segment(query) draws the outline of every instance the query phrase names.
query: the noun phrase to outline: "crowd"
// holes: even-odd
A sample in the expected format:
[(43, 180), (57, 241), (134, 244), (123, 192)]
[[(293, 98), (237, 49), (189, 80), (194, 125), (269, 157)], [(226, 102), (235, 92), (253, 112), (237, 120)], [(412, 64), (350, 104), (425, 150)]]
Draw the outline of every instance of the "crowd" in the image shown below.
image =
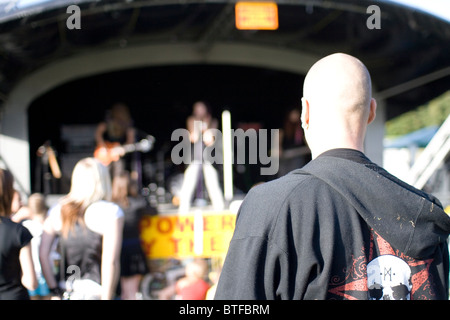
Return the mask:
[[(44, 195), (36, 193), (29, 196), (26, 206), (21, 203), (20, 194), (13, 188), (14, 178), (8, 170), (0, 169), (0, 299), (69, 299), (73, 300), (110, 299), (120, 298), (126, 300), (135, 299), (139, 296), (140, 284), (143, 276), (149, 272), (147, 260), (140, 243), (139, 222), (149, 203), (140, 195), (140, 182), (138, 171), (120, 146), (134, 142), (136, 138), (128, 108), (119, 102), (107, 114), (105, 121), (99, 124), (95, 136), (98, 148), (92, 157), (81, 159), (75, 166), (72, 173), (70, 191), (53, 206), (48, 209)], [(186, 266), (186, 275), (171, 295), (161, 294), (162, 299), (187, 296), (192, 289), (196, 292), (194, 296), (205, 299), (209, 284), (203, 280), (198, 283), (192, 279), (207, 278), (204, 262), (197, 260)], [(185, 207), (189, 207), (190, 194), (183, 202)]]
[[(149, 272), (146, 257), (140, 245), (139, 232), (139, 221), (148, 203), (139, 195), (137, 187), (127, 171), (123, 171), (111, 180), (108, 168), (93, 158), (85, 158), (78, 162), (73, 171), (70, 192), (51, 208), (46, 207), (46, 198), (41, 193), (35, 193), (30, 196), (26, 205), (22, 205), (19, 193), (13, 189), (13, 176), (8, 170), (0, 169), (0, 272), (0, 300), (49, 299), (91, 300), (106, 299), (132, 300), (139, 297), (140, 285), (143, 276)], [(208, 267), (205, 260), (197, 259), (186, 265), (185, 276), (179, 279), (175, 285), (157, 294), (160, 299), (205, 299), (211, 284), (206, 280)]]
[[(111, 299), (115, 297), (116, 285), (120, 275), (120, 258), (122, 245), (124, 218), (124, 209), (112, 201), (112, 185), (108, 169), (93, 158), (87, 158), (78, 162), (73, 171), (71, 188), (69, 193), (47, 212), (44, 197), (38, 194), (31, 195), (26, 206), (21, 207), (14, 215), (11, 208), (18, 205), (13, 204), (13, 178), (9, 171), (3, 169), (1, 182), (2, 202), (0, 233), (6, 240), (1, 242), (0, 275), (0, 299), (25, 299), (31, 297), (62, 297), (63, 293), (75, 299)], [(55, 274), (55, 251), (60, 251), (60, 274)], [(78, 271), (69, 278), (66, 273), (69, 266), (76, 266)]]
[[(401, 181), (373, 162), (363, 153), (367, 126), (375, 119), (377, 104), (372, 96), (370, 75), (362, 61), (345, 54), (333, 54), (318, 61), (308, 72), (304, 83), (301, 115), (297, 112), (288, 117), (282, 136), (287, 161), (295, 154), (303, 154), (302, 146), (306, 140), (313, 160), (301, 168), (292, 171), (273, 181), (252, 188), (241, 205), (235, 229), (221, 273), (216, 287), (205, 281), (207, 266), (203, 259), (195, 259), (185, 267), (185, 276), (157, 292), (159, 299), (204, 299), (213, 295), (217, 299), (448, 299), (449, 261), (447, 241), (450, 231), (450, 218), (444, 211), (438, 199)], [(0, 299), (25, 299), (41, 296), (70, 299), (115, 299), (117, 294), (116, 287), (120, 283), (122, 299), (135, 299), (143, 275), (149, 271), (139, 240), (138, 220), (146, 203), (138, 195), (138, 188), (122, 165), (108, 168), (95, 158), (86, 158), (79, 161), (73, 170), (70, 191), (55, 205), (47, 210), (44, 196), (37, 194), (31, 195), (26, 206), (20, 206), (20, 198), (13, 188), (14, 179), (10, 171), (0, 169)], [(223, 198), (215, 195), (220, 193), (215, 173), (195, 163), (186, 170), (180, 202), (181, 211), (188, 210), (202, 171), (214, 206), (223, 208)], [(217, 125), (204, 104), (197, 103), (187, 124), (191, 134), (191, 142), (200, 150), (209, 144), (195, 135)], [(123, 107), (116, 107), (122, 116), (115, 122), (127, 124), (114, 135), (115, 124), (100, 125), (97, 136), (103, 153), (107, 154), (106, 138), (122, 143), (134, 132), (125, 130), (131, 123)], [(56, 252), (60, 255), (59, 274), (54, 271)], [(195, 120), (206, 124), (194, 131)], [(286, 167), (301, 167), (287, 162)]]

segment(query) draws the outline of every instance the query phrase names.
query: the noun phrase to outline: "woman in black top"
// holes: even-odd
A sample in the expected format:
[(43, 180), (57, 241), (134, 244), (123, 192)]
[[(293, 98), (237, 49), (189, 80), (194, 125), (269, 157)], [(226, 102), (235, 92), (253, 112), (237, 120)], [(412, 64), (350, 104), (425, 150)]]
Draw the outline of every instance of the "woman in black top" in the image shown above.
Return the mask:
[(13, 185), (13, 176), (9, 171), (0, 169), (0, 300), (24, 300), (29, 299), (28, 290), (34, 290), (37, 286), (37, 282), (32, 259), (31, 246), (30, 242), (33, 237), (26, 228), (19, 224), (12, 222), (9, 217), (11, 214), (11, 205), (14, 192)]
[(126, 170), (114, 178), (112, 186), (112, 200), (120, 206), (124, 212), (124, 220), (123, 237), (121, 255), (121, 267), (120, 272), (121, 296), (122, 300), (134, 300), (139, 289), (140, 282), (143, 276), (149, 272), (146, 257), (141, 245), (140, 240), (139, 223), (146, 207), (146, 200), (138, 195), (137, 184), (130, 180), (130, 175)]

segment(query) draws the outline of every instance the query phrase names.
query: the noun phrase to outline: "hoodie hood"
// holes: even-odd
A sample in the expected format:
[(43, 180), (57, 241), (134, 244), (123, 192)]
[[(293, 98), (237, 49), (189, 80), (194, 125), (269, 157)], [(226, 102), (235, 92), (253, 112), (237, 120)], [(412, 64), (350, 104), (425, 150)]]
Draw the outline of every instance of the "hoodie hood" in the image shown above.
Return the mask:
[(416, 259), (423, 259), (433, 254), (438, 246), (445, 242), (450, 232), (450, 218), (444, 211), (439, 201), (435, 198), (405, 183), (373, 163), (364, 164), (341, 158), (329, 156), (320, 156), (305, 166), (303, 170), (315, 176), (330, 185), (349, 201), (368, 225), (394, 247), (406, 255)]

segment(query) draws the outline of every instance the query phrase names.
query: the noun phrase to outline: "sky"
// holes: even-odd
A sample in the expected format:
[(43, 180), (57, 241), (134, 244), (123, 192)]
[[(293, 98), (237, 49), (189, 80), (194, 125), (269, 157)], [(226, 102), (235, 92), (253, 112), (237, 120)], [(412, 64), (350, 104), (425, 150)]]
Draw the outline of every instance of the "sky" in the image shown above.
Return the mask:
[(450, 22), (450, 0), (390, 0), (390, 1), (399, 3), (420, 9), (440, 17)]

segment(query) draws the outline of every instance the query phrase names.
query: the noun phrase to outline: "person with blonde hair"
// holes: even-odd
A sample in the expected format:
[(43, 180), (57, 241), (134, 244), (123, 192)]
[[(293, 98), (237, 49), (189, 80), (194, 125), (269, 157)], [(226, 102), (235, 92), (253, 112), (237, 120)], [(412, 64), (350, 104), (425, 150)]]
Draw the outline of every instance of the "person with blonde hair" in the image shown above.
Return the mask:
[(37, 286), (37, 282), (33, 263), (30, 243), (32, 236), (30, 232), (23, 226), (14, 222), (10, 219), (11, 213), (11, 206), (14, 194), (14, 189), (13, 187), (14, 179), (11, 173), (6, 170), (0, 169), (0, 300), (29, 300), (29, 295), (27, 290), (34, 290)]
[(51, 208), (44, 224), (44, 232), (42, 236), (40, 251), (40, 259), (43, 272), (52, 294), (62, 294), (60, 289), (53, 273), (49, 257), (53, 241), (59, 236), (62, 253), (62, 261), (63, 271), (68, 273), (66, 284), (70, 288), (65, 288), (70, 294), (70, 299), (110, 299), (114, 298), (120, 267), (119, 259), (122, 239), (123, 219), (123, 211), (119, 206), (111, 202), (111, 179), (107, 168), (94, 158), (86, 158), (79, 161), (73, 170), (71, 187), (70, 191), (58, 204)]
[(32, 256), (37, 279), (38, 283), (38, 287), (36, 289), (29, 292), (31, 299), (45, 299), (49, 296), (49, 292), (47, 284), (43, 275), (41, 265), (39, 259), (39, 249), (41, 241), (41, 237), (43, 232), (43, 226), (48, 208), (46, 204), (46, 199), (44, 195), (40, 193), (34, 193), (29, 196), (27, 205), (21, 207), (14, 217), (25, 218), (22, 222), (22, 225), (28, 229), (33, 236), (31, 241), (32, 251)]
[(210, 286), (204, 279), (207, 275), (208, 267), (207, 262), (203, 259), (195, 259), (187, 265), (185, 271), (185, 277), (178, 280), (175, 286), (176, 293), (178, 297), (182, 300), (205, 300), (207, 292)]
[(185, 265), (185, 276), (181, 278), (174, 283), (164, 288), (157, 293), (159, 300), (166, 300), (171, 299), (180, 300), (205, 300), (208, 291), (210, 287), (210, 285), (205, 279), (207, 275), (208, 265), (204, 259), (196, 258)]

